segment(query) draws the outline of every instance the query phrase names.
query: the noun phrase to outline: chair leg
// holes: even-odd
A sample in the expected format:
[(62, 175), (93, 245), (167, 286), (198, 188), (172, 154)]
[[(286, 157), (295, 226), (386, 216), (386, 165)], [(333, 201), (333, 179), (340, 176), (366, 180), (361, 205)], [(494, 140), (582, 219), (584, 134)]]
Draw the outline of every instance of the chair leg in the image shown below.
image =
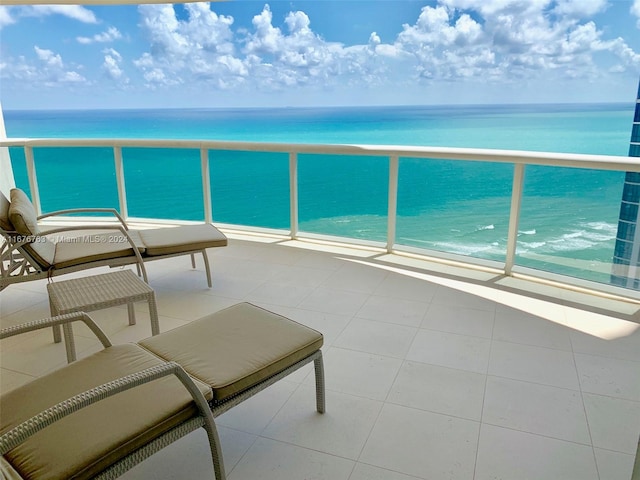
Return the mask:
[(62, 326), (63, 334), (65, 342), (66, 353), (67, 357), (67, 362), (71, 363), (77, 360), (74, 336), (71, 323), (67, 323)]
[(318, 357), (314, 361), (315, 378), (316, 386), (316, 399), (317, 411), (320, 413), (325, 413), (325, 386), (324, 371), (322, 353), (320, 350)]
[(192, 253), (191, 255), (190, 253), (192, 268), (195, 269), (196, 267), (195, 256), (196, 255)]
[(203, 249), (202, 252), (205, 268), (207, 279), (209, 289), (210, 288), (212, 288), (212, 280), (211, 275), (210, 266), (208, 258), (206, 251), (206, 249)]
[(214, 471), (215, 480), (226, 480), (226, 476), (225, 472), (220, 440), (213, 417), (205, 418), (205, 427), (209, 441)]
[[(53, 333), (53, 337), (54, 343), (60, 343), (62, 340), (62, 336), (61, 329), (60, 325), (56, 325), (52, 327)], [(58, 313), (55, 307), (52, 303), (50, 297), (49, 299), (50, 313), (52, 317), (57, 315)]]
[(54, 343), (60, 343), (62, 340), (61, 327), (58, 325), (52, 327), (53, 331), (53, 337)]

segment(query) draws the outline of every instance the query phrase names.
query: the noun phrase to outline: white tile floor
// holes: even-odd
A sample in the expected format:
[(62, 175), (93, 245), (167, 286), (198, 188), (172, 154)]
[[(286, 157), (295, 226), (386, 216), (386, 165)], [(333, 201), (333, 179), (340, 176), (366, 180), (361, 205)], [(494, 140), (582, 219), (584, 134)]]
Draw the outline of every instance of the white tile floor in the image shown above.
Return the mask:
[[(640, 325), (625, 319), (640, 306), (579, 295), (513, 280), (517, 288), (556, 296), (524, 295), (494, 286), (506, 283), (489, 272), (470, 271), (377, 252), (232, 233), (229, 247), (211, 251), (215, 287), (207, 289), (202, 266), (192, 271), (186, 257), (148, 263), (150, 283), (157, 293), (162, 332), (243, 300), (253, 302), (320, 330), (326, 336), (324, 349), (327, 389), (327, 414), (315, 413), (312, 368), (303, 369), (217, 419), (229, 479), (326, 479), (330, 480), (495, 479), (630, 480), (640, 428)], [(2, 341), (0, 387), (6, 391), (65, 363), (64, 347), (53, 344), (48, 330)], [(123, 479), (211, 479), (213, 474), (204, 432), (195, 432), (128, 472)], [(0, 293), (2, 327), (49, 315), (44, 281), (11, 286)], [(128, 326), (125, 306), (92, 313), (114, 342), (134, 341), (151, 334), (145, 304), (138, 304), (138, 325)], [(75, 329), (80, 357), (100, 348), (88, 330)]]

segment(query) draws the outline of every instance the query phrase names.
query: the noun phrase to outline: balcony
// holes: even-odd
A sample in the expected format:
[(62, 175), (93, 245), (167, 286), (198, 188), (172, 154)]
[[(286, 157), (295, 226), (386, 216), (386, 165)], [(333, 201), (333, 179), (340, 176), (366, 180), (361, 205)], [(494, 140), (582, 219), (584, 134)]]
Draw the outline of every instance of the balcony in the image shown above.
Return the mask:
[[(324, 333), (327, 388), (327, 414), (316, 415), (313, 402), (313, 376), (309, 368), (295, 374), (217, 419), (229, 479), (368, 479), (455, 478), (476, 480), (494, 478), (630, 479), (640, 431), (640, 303), (633, 292), (550, 272), (525, 270), (516, 260), (524, 165), (640, 171), (640, 167), (628, 158), (529, 154), (513, 152), (314, 146), (253, 145), (209, 142), (12, 140), (3, 143), (25, 148), (30, 192), (38, 206), (40, 189), (32, 149), (42, 146), (76, 145), (114, 148), (118, 209), (127, 214), (129, 194), (140, 185), (124, 184), (122, 148), (189, 147), (200, 151), (203, 220), (213, 220), (208, 153), (212, 150), (277, 150), (286, 154), (289, 177), (289, 228), (277, 230), (251, 225), (222, 225), (231, 245), (210, 251), (214, 280), (213, 289), (207, 289), (202, 265), (193, 271), (185, 257), (148, 263), (150, 283), (157, 293), (162, 332), (235, 303), (247, 300), (308, 325)], [(502, 261), (421, 250), (396, 243), (398, 181), (393, 168), (402, 156), (510, 163), (514, 166), (505, 255)], [(298, 220), (297, 155), (315, 153), (372, 155), (390, 162), (384, 241), (301, 233)], [(13, 388), (65, 363), (64, 347), (52, 343), (49, 331), (2, 343), (2, 390)], [(196, 432), (136, 467), (122, 478), (213, 478), (204, 432)], [(0, 293), (2, 327), (49, 315), (44, 280), (12, 285)], [(135, 341), (151, 334), (143, 304), (139, 305), (138, 326), (127, 326), (127, 309), (118, 307), (91, 314), (115, 342)], [(76, 332), (79, 357), (97, 350), (99, 345), (80, 329)], [(151, 222), (133, 218), (132, 222), (143, 228)]]

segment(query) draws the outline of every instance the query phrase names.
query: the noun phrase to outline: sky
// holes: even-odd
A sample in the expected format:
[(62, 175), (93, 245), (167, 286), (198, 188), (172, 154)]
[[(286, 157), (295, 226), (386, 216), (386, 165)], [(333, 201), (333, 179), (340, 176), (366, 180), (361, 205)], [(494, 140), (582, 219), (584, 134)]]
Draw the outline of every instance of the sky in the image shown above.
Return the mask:
[(4, 109), (197, 108), (468, 104), (634, 102), (640, 76), (640, 0), (325, 0), (273, 1), (233, 0), (207, 3), (100, 6), (0, 6), (0, 101)]

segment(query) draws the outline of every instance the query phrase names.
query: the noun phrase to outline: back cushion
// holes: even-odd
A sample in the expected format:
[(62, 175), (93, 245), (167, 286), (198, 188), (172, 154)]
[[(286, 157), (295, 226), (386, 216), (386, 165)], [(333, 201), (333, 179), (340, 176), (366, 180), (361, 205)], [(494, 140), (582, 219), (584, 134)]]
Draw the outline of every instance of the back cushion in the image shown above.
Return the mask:
[[(26, 237), (37, 236), (41, 233), (38, 225), (36, 212), (30, 200), (22, 190), (15, 188), (10, 191), (11, 202), (9, 208), (9, 220), (13, 225), (13, 229), (21, 235)], [(44, 237), (39, 237), (23, 246), (24, 250), (44, 269), (48, 268), (54, 261), (55, 249), (55, 244)]]
[(35, 209), (30, 200), (24, 192), (17, 188), (13, 188), (10, 193), (11, 201), (9, 208), (9, 220), (15, 229), (19, 234), (27, 236), (34, 235), (39, 235), (39, 231)]
[(0, 193), (0, 228), (7, 231), (13, 231), (13, 226), (9, 219), (9, 214), (10, 202), (1, 191)]

